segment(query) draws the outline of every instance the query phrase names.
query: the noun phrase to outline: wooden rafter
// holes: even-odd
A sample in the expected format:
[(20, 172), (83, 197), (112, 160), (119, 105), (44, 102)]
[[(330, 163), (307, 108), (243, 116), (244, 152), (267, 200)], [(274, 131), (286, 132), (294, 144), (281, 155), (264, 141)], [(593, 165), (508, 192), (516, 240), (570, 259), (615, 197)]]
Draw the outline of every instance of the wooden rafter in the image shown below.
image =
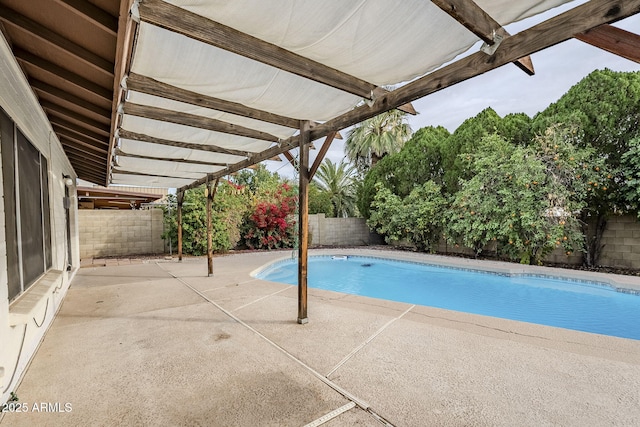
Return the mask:
[(635, 62), (640, 63), (640, 35), (606, 24), (586, 31), (575, 36), (579, 40), (592, 45)]
[(74, 168), (74, 169), (80, 179), (83, 179), (87, 181), (92, 182), (97, 184), (104, 181), (106, 179), (106, 175), (100, 174), (101, 175), (96, 175), (96, 174), (86, 170), (82, 168), (76, 168), (78, 167)]
[(266, 122), (297, 129), (299, 126), (299, 120), (247, 107), (239, 103), (231, 102), (190, 91), (173, 86), (142, 75), (131, 73), (126, 81), (127, 89), (143, 93), (157, 96), (202, 107), (229, 113)]
[(42, 81), (34, 79), (30, 79), (29, 82), (35, 91), (48, 94), (54, 97), (75, 105), (89, 112), (102, 117), (109, 117), (110, 113), (109, 111), (86, 100), (78, 97)]
[[(506, 30), (485, 11), (472, 0), (430, 0), (437, 6), (489, 45), (493, 45), (496, 41), (496, 36), (504, 38), (511, 36)], [(530, 56), (527, 56), (514, 61), (514, 64), (529, 75), (534, 75), (533, 65)]]
[[(72, 164), (80, 164), (86, 167), (96, 169), (96, 171), (101, 170), (100, 165), (100, 164), (96, 162), (72, 153), (67, 153), (67, 155)], [(102, 174), (102, 172), (98, 173)]]
[(55, 0), (60, 4), (72, 11), (81, 18), (90, 22), (115, 37), (117, 34), (118, 20), (110, 14), (95, 6), (91, 3), (85, 0)]
[(231, 52), (326, 85), (369, 99), (376, 86), (370, 83), (289, 51), (278, 46), (267, 42), (176, 6), (170, 4), (160, 0), (146, 0), (138, 6), (141, 20)]
[[(136, 176), (142, 176), (159, 178), (178, 179), (192, 179), (184, 176), (176, 176), (181, 172), (176, 172), (176, 175), (158, 174), (154, 174), (150, 173), (133, 171), (123, 170), (118, 169), (113, 167), (112, 172), (115, 174), (129, 175)], [(185, 172), (186, 175), (192, 172)]]
[(38, 56), (17, 47), (13, 52), (15, 57), (20, 61), (56, 76), (85, 91), (91, 94), (99, 97), (109, 102), (112, 100), (112, 92), (108, 89), (106, 89), (74, 73), (56, 65)]
[(209, 166), (222, 166), (224, 167), (229, 166), (225, 163), (213, 163), (202, 161), (191, 160), (179, 158), (165, 158), (161, 157), (147, 156), (131, 154), (125, 152), (119, 149), (116, 149), (115, 154), (117, 156), (156, 161), (165, 161), (179, 163), (198, 165)]
[(64, 137), (90, 150), (106, 155), (108, 151), (108, 144), (103, 142), (98, 142), (82, 134), (74, 132), (69, 130), (53, 124), (53, 129), (58, 136)]
[(69, 119), (78, 122), (84, 127), (90, 128), (94, 131), (102, 134), (109, 135), (110, 128), (108, 124), (90, 118), (71, 110), (52, 102), (42, 99), (41, 98), (40, 103), (43, 108), (49, 115)]
[(17, 27), (33, 35), (50, 46), (67, 52), (91, 67), (96, 71), (113, 78), (113, 63), (91, 52), (49, 29), (34, 21), (4, 6), (0, 6), (0, 20)]
[[(223, 148), (212, 145), (188, 143), (176, 141), (167, 140), (133, 132), (121, 129), (117, 135), (121, 138), (144, 142), (148, 142), (158, 144), (195, 150), (220, 153), (238, 156), (245, 158), (252, 157), (253, 153), (250, 153), (243, 151)], [(261, 160), (266, 160), (266, 158)]]
[(101, 163), (105, 161), (105, 155), (102, 153), (91, 151), (85, 147), (78, 144), (74, 141), (70, 140), (63, 136), (60, 136), (59, 139), (65, 150), (65, 152), (70, 152), (84, 158), (88, 160), (92, 160), (96, 162), (101, 162)]
[(67, 127), (71, 126), (75, 126), (78, 131), (87, 132), (94, 135), (100, 135), (106, 141), (109, 137), (109, 132), (105, 132), (103, 127), (99, 128), (95, 127), (89, 125), (84, 122), (76, 120), (69, 120), (68, 121), (69, 117), (62, 114), (57, 114), (51, 110), (45, 109), (50, 122), (58, 124), (64, 127), (66, 125)]
[(149, 106), (137, 104), (126, 103), (124, 107), (124, 113), (135, 116), (182, 125), (218, 132), (267, 141), (278, 142), (279, 138), (268, 133), (255, 130), (241, 126), (202, 116)]
[(57, 126), (68, 130), (85, 136), (101, 144), (108, 145), (109, 141), (107, 136), (92, 131), (81, 126), (77, 124), (61, 118), (54, 116), (50, 116), (49, 119), (52, 124)]
[[(470, 55), (403, 86), (376, 99), (371, 106), (363, 105), (311, 129), (310, 141), (326, 136), (337, 129), (343, 129), (390, 110), (499, 67), (574, 37), (578, 34), (600, 25), (617, 21), (640, 12), (640, 0), (592, 0), (504, 40), (494, 54), (490, 56), (480, 52)], [(208, 179), (226, 175), (292, 149), (300, 143), (297, 135), (246, 160), (233, 165), (221, 171), (208, 175)], [(181, 190), (197, 187), (205, 182), (206, 177), (181, 188)]]

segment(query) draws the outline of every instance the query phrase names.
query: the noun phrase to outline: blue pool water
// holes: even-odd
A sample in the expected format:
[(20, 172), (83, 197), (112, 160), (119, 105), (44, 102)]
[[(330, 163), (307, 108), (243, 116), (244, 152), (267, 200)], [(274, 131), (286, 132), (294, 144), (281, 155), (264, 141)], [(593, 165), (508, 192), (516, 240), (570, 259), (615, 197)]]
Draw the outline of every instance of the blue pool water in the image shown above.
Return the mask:
[[(350, 256), (346, 259), (335, 259), (326, 256), (309, 257), (308, 285), (315, 288), (434, 307), (595, 333), (640, 340), (640, 296), (621, 292), (601, 284), (544, 277), (524, 276), (508, 276), (374, 258)], [(267, 280), (297, 285), (297, 263), (295, 259), (272, 264), (255, 277)]]

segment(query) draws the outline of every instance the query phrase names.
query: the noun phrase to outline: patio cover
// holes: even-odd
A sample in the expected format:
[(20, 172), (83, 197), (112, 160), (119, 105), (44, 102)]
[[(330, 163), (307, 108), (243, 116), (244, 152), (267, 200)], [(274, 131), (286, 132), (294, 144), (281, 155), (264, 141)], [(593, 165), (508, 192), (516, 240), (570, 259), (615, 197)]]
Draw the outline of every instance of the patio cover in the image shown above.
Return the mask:
[[(188, 188), (270, 159), (295, 158), (289, 151), (300, 147), (299, 129), (307, 125), (311, 132), (302, 139), (306, 145), (327, 136), (310, 170), (312, 176), (336, 132), (395, 107), (412, 113), (411, 101), (511, 62), (531, 75), (534, 69), (528, 55), (573, 37), (640, 63), (640, 37), (609, 24), (640, 12), (640, 0), (575, 0), (563, 7), (569, 10), (525, 30), (511, 37), (502, 26), (556, 7), (566, 1), (447, 0), (237, 1), (193, 0), (0, 0), (0, 43), (5, 69), (11, 69), (0, 81), (0, 98), (25, 84), (16, 82), (22, 71), (51, 124), (46, 132), (61, 143), (78, 177), (102, 185), (120, 183)], [(28, 122), (21, 129), (32, 137), (36, 132)]]
[[(299, 133), (303, 122), (310, 126), (310, 142), (392, 108), (411, 108), (405, 104), (447, 86), (517, 60), (520, 67), (532, 74), (529, 54), (594, 28), (639, 12), (638, 1), (617, 2), (593, 0), (547, 22), (511, 37), (502, 27), (568, 2), (564, 0), (486, 0), (468, 1), (382, 0), (276, 1), (246, 0), (226, 1), (204, 0), (142, 0), (133, 2), (128, 30), (131, 35), (129, 67), (124, 70), (116, 120), (109, 182), (116, 184), (190, 188), (284, 153), (299, 145)], [(484, 41), (483, 49), (467, 52), (480, 41)], [(466, 56), (443, 67), (467, 51)]]

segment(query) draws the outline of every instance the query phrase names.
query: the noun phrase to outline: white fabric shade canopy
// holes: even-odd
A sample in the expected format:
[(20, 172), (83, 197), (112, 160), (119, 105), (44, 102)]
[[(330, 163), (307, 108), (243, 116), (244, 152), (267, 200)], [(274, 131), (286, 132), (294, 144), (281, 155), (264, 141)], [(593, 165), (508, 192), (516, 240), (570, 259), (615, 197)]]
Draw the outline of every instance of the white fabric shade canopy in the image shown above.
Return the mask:
[[(471, 48), (481, 39), (430, 0), (332, 0), (328, 1), (300, 0), (263, 1), (257, 0), (224, 1), (202, 0), (143, 0), (134, 4), (133, 15), (139, 21), (121, 113), (117, 128), (117, 148), (114, 152), (111, 183), (117, 184), (166, 186), (179, 188), (215, 172), (231, 172), (262, 158), (266, 150), (281, 146), (299, 132), (299, 121), (327, 122), (347, 114), (364, 101), (371, 103), (386, 92), (381, 87), (398, 86), (427, 75)], [(476, 4), (502, 26), (558, 6), (567, 0), (476, 0)], [(308, 73), (304, 76), (285, 70), (291, 61), (289, 53), (294, 53)], [(217, 47), (210, 39), (226, 32), (230, 26), (232, 46)], [(209, 108), (194, 103), (210, 98), (233, 108)], [(260, 55), (272, 56), (275, 65), (267, 63)], [(323, 72), (338, 83), (324, 81)], [(245, 112), (238, 114), (229, 113), (236, 107)]]

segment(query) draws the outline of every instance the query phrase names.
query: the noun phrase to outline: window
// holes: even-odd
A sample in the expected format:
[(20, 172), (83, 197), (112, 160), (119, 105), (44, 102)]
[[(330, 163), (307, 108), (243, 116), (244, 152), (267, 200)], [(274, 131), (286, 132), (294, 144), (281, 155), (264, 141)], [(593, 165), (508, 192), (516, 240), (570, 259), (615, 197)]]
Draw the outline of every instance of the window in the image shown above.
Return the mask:
[(37, 150), (4, 112), (0, 109), (0, 146), (2, 157), (2, 166), (5, 214), (5, 228), (7, 256), (7, 276), (9, 284), (9, 301), (13, 300), (23, 292), (52, 266), (51, 241), (51, 232), (48, 185), (48, 163), (46, 158)]

